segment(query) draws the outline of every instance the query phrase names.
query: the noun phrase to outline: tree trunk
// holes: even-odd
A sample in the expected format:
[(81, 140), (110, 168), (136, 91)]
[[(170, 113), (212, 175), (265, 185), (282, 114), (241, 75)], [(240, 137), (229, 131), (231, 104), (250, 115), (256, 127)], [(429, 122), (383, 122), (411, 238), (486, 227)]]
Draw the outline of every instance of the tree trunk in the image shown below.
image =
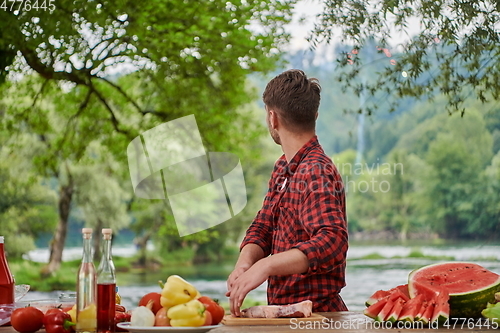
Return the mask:
[(102, 234), (103, 223), (101, 219), (99, 218), (98, 217), (96, 226), (93, 232), (93, 239), (94, 255), (93, 253), (94, 262), (97, 262), (100, 258), (101, 253), (100, 250)]
[(147, 261), (147, 244), (149, 240), (151, 235), (150, 232), (146, 232), (145, 234), (141, 236), (137, 236), (134, 241), (139, 253), (139, 257), (137, 262), (140, 267), (146, 267)]
[(74, 190), (74, 183), (68, 167), (67, 169), (68, 175), (68, 184), (61, 186), (60, 189), (58, 206), (59, 220), (54, 236), (50, 243), (50, 257), (48, 265), (43, 269), (43, 274), (47, 275), (51, 274), (59, 269), (62, 261), (62, 257), (68, 226), (68, 220), (70, 212), (72, 197)]

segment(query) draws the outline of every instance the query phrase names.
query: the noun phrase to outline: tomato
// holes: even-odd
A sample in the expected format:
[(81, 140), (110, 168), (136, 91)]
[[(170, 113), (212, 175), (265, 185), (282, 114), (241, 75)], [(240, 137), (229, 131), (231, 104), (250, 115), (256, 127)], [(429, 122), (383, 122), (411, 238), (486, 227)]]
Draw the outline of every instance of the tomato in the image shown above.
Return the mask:
[(170, 319), (167, 315), (168, 308), (164, 307), (163, 307), (156, 313), (155, 317), (155, 321), (154, 326), (171, 326), (170, 323)]
[(224, 308), (215, 301), (209, 297), (207, 296), (203, 296), (198, 299), (198, 300), (205, 305), (206, 310), (211, 313), (212, 319), (212, 324), (210, 325), (216, 325), (220, 323), (224, 316), (225, 312)]
[(118, 312), (126, 312), (126, 308), (123, 306), (119, 304), (115, 304), (115, 311)]
[(138, 306), (147, 306), (149, 300), (153, 300), (153, 306), (151, 310), (155, 315), (162, 307), (160, 302), (161, 294), (158, 292), (152, 292), (143, 296), (139, 302)]
[(212, 316), (210, 312), (206, 310), (205, 313), (206, 318), (204, 324), (201, 326), (208, 326), (212, 325)]
[(131, 314), (127, 312), (115, 311), (115, 315), (114, 319), (115, 323), (115, 332), (127, 332), (128, 330), (118, 327), (117, 324), (123, 322), (129, 322), (131, 319)]
[(19, 332), (36, 332), (42, 327), (44, 315), (42, 311), (34, 307), (29, 306), (22, 308), (18, 308), (13, 311), (11, 315), (11, 324), (13, 328)]

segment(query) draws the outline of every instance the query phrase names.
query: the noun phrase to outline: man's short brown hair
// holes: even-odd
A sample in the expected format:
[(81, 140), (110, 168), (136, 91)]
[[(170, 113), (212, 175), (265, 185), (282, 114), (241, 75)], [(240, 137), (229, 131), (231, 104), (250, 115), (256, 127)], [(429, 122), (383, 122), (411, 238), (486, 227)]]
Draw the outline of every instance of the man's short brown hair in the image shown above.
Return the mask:
[(277, 112), (280, 119), (288, 130), (300, 132), (314, 130), (316, 117), (320, 102), (320, 97), (321, 87), (318, 80), (314, 78), (308, 79), (302, 70), (293, 69), (284, 72), (271, 80), (267, 85), (263, 95), (263, 101), (267, 107)]

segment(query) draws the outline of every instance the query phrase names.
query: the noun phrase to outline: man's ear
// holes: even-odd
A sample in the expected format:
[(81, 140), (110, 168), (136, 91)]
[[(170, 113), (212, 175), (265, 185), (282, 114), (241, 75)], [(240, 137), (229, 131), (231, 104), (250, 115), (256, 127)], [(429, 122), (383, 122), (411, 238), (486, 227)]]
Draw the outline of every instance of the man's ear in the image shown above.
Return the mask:
[(278, 116), (276, 112), (272, 110), (270, 110), (269, 113), (269, 119), (271, 128), (276, 130), (277, 129), (279, 125), (279, 121)]

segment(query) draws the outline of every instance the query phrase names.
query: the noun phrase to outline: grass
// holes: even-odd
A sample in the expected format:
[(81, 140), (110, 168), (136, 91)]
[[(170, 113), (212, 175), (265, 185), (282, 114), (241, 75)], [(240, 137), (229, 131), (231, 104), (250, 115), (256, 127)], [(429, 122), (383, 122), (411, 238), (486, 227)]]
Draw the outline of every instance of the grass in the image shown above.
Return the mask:
[(18, 261), (10, 261), (9, 264), (11, 271), (14, 276), (16, 284), (30, 284), (30, 290), (37, 291), (69, 290), (74, 290), (76, 285), (76, 279), (78, 270), (78, 266), (75, 266), (73, 262), (64, 262), (59, 270), (47, 276), (42, 275), (42, 269), (47, 264), (34, 262), (26, 260)]
[(349, 260), (368, 260), (389, 259), (396, 259), (413, 258), (433, 260), (446, 261), (452, 261), (456, 259), (451, 256), (441, 256), (427, 255), (418, 249), (412, 249), (407, 256), (399, 256), (385, 257), (378, 253), (377, 252), (368, 254), (359, 258)]

